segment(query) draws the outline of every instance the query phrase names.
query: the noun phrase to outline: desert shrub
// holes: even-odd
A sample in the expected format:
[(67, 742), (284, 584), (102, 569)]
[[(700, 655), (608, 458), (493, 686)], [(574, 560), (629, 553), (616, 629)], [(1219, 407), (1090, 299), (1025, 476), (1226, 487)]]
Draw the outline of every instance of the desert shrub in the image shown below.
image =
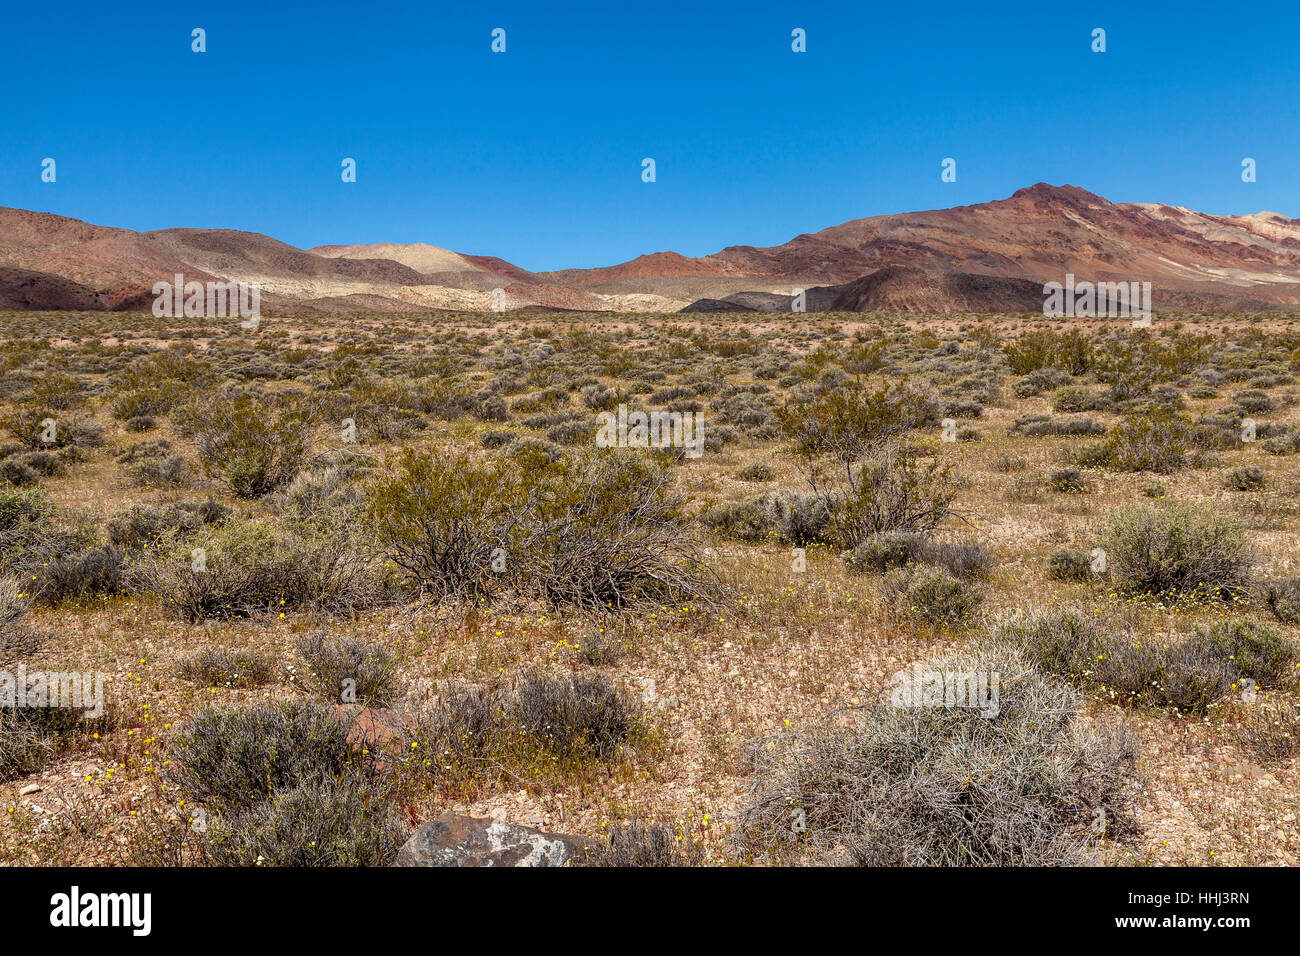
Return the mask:
[(131, 470), (133, 481), (139, 485), (157, 487), (170, 487), (184, 484), (188, 477), (189, 469), (184, 457), (177, 453), (170, 453), (160, 456), (145, 458), (137, 462)]
[(956, 627), (967, 622), (984, 598), (983, 588), (969, 584), (941, 569), (928, 567), (919, 569), (903, 568), (889, 572), (882, 583), (881, 595), (886, 607), (897, 616), (918, 618), (935, 626)]
[(767, 465), (761, 462), (751, 462), (739, 471), (738, 476), (742, 481), (759, 483), (771, 481), (773, 477), (772, 469)]
[(514, 690), (509, 712), (523, 734), (543, 750), (564, 759), (585, 759), (608, 760), (616, 757), (635, 735), (638, 728), (639, 708), (637, 702), (602, 674), (589, 673), (556, 677), (534, 669), (524, 673)]
[(51, 515), (53, 508), (44, 492), (39, 489), (27, 489), (7, 488), (0, 486), (0, 534), (44, 522)]
[(1300, 709), (1293, 701), (1279, 697), (1270, 697), (1261, 700), (1250, 708), (1245, 717), (1235, 728), (1236, 742), (1241, 749), (1261, 762), (1268, 763), (1287, 759), (1300, 750)]
[(1133, 592), (1227, 599), (1237, 597), (1246, 586), (1251, 560), (1247, 553), (1244, 531), (1233, 519), (1211, 511), (1196, 511), (1181, 505), (1170, 505), (1160, 508), (1126, 507), (1115, 513), (1104, 536), (1103, 545), (1113, 578), (1125, 589)]
[(1114, 628), (1109, 622), (1074, 607), (1044, 612), (1033, 612), (1001, 623), (993, 629), (993, 639), (1017, 648), (1025, 659), (1044, 670), (1082, 686), (1102, 698), (1123, 704), (1156, 708), (1171, 707), (1188, 714), (1204, 714), (1229, 696), (1242, 675), (1222, 643), (1201, 633), (1178, 641), (1149, 640)]
[(793, 492), (769, 497), (771, 512), (776, 531), (784, 541), (801, 546), (825, 542), (833, 519), (835, 503), (820, 495)]
[(783, 432), (794, 444), (796, 454), (809, 468), (817, 457), (827, 453), (845, 468), (879, 450), (911, 429), (939, 424), (944, 405), (932, 387), (903, 379), (875, 390), (834, 388), (812, 396), (795, 395), (777, 411), (777, 421)]
[(513, 401), (510, 406), (513, 411), (526, 413), (554, 409), (570, 404), (570, 395), (566, 388), (553, 386), (523, 396)]
[(85, 746), (93, 739), (93, 735), (107, 729), (112, 722), (108, 716), (87, 717), (85, 709), (62, 706), (0, 707), (0, 781), (11, 780), (38, 772), (54, 757), (61, 753)]
[(1225, 475), (1224, 484), (1228, 489), (1241, 492), (1249, 492), (1263, 489), (1266, 482), (1266, 476), (1263, 470), (1256, 466), (1246, 466), (1233, 469)]
[(392, 803), (354, 772), (336, 778), (327, 773), (318, 773), (306, 780), (273, 792), (269, 798), (220, 820), (208, 831), (208, 853), (213, 863), (228, 866), (345, 867), (390, 865), (409, 832)]
[(1233, 395), (1233, 403), (1248, 413), (1256, 414), (1268, 411), (1274, 406), (1270, 397), (1264, 392), (1258, 389), (1250, 389), (1237, 392)]
[(1194, 426), (1191, 421), (1168, 410), (1159, 409), (1145, 413), (1130, 414), (1114, 426), (1100, 445), (1083, 451), (1079, 456), (1079, 464), (1104, 466), (1124, 471), (1150, 471), (1166, 474), (1176, 471), (1188, 463), (1187, 448), (1194, 443)]
[(997, 560), (985, 543), (967, 538), (961, 539), (947, 539), (933, 542), (926, 560), (957, 578), (987, 578), (997, 565)]
[(76, 415), (67, 415), (43, 406), (18, 406), (0, 418), (0, 427), (7, 431), (15, 440), (31, 451), (50, 451), (60, 449), (87, 449), (97, 447), (103, 443), (103, 426), (91, 419)]
[(853, 570), (882, 573), (891, 569), (921, 563), (936, 566), (956, 578), (986, 577), (996, 565), (993, 555), (982, 542), (966, 539), (933, 541), (927, 535), (908, 531), (895, 531), (878, 534), (865, 539), (844, 555), (846, 566)]
[(312, 426), (318, 410), (300, 396), (272, 394), (240, 394), (206, 397), (195, 400), (177, 413), (177, 426), (196, 442), (200, 461), (209, 474), (219, 476), (236, 497), (250, 499), (259, 498), (287, 484), (297, 473), (310, 448)]
[(516, 440), (518, 436), (516, 433), (508, 430), (497, 429), (484, 432), (480, 437), (480, 443), (482, 447), (489, 449), (501, 448)]
[(0, 463), (0, 479), (13, 485), (22, 486), (34, 484), (42, 478), (60, 474), (64, 469), (64, 459), (57, 454), (47, 451), (32, 451), (5, 457)]
[(158, 506), (135, 504), (110, 518), (106, 527), (107, 539), (115, 546), (128, 551), (137, 551), (178, 538), (191, 536), (206, 526), (223, 523), (230, 513), (230, 509), (214, 501), (204, 503), (190, 502)]
[(1094, 573), (1091, 566), (1091, 557), (1087, 552), (1072, 548), (1056, 549), (1050, 556), (1048, 563), (1048, 576), (1056, 580), (1071, 581), (1090, 581)]
[(880, 454), (846, 470), (846, 491), (835, 498), (831, 514), (831, 536), (841, 548), (851, 548), (866, 537), (891, 531), (931, 532), (953, 513), (952, 504), (957, 495), (958, 481), (951, 465), (936, 459), (922, 465), (903, 452), (887, 449)]
[(535, 458), (513, 467), (407, 450), (374, 489), (370, 517), (391, 560), (418, 584), (440, 597), (491, 597), (499, 587), (538, 597), (552, 604), (617, 609), (636, 602), (707, 596), (716, 589), (699, 568), (696, 540), (680, 513), (681, 496), (673, 489), (670, 472), (636, 452), (593, 453), (553, 463)]
[(350, 761), (346, 727), (324, 707), (301, 699), (233, 709), (209, 708), (201, 711), (168, 742), (168, 777), (196, 802), (209, 804), (222, 813), (248, 808), (318, 772), (339, 775)]
[(1194, 638), (1165, 644), (1137, 641), (1115, 641), (1094, 665), (1093, 679), (1107, 693), (1125, 703), (1135, 703), (1151, 707), (1172, 707), (1184, 713), (1199, 715), (1207, 712), (1232, 692), (1238, 673), (1221, 649), (1211, 642)]
[(1300, 648), (1280, 634), (1275, 627), (1245, 618), (1216, 621), (1202, 632), (1204, 638), (1218, 646), (1228, 658), (1242, 677), (1251, 679), (1261, 686), (1272, 689), (1288, 687), (1300, 677)]
[(1072, 385), (1057, 388), (1052, 398), (1052, 406), (1054, 411), (1061, 412), (1080, 412), (1092, 410), (1099, 406), (1098, 398), (1083, 387)]
[(885, 700), (867, 709), (853, 726), (829, 724), (804, 733), (773, 738), (755, 750), (755, 779), (740, 815), (739, 841), (750, 854), (804, 849), (816, 859), (872, 865), (926, 866), (1071, 865), (1088, 861), (1102, 835), (1118, 835), (1134, 829), (1131, 806), (1135, 790), (1136, 741), (1124, 725), (1089, 730), (1079, 724), (1077, 699), (1069, 688), (1038, 673), (1005, 648), (984, 645), (965, 654), (932, 662), (931, 670), (942, 673), (997, 674), (997, 713), (985, 717), (979, 709), (937, 706), (897, 706)]
[(176, 666), (176, 674), (180, 679), (211, 687), (251, 688), (272, 682), (276, 676), (277, 669), (276, 660), (262, 651), (240, 648), (208, 647), (192, 653), (181, 659)]
[(700, 521), (711, 530), (738, 540), (750, 542), (762, 541), (773, 535), (779, 535), (777, 528), (776, 495), (763, 495), (741, 501), (724, 503), (707, 510)]
[(844, 555), (848, 567), (857, 571), (883, 573), (891, 569), (925, 561), (930, 549), (931, 543), (927, 535), (909, 531), (892, 531), (873, 535), (864, 539)]
[(1293, 577), (1264, 582), (1260, 589), (1260, 599), (1279, 621), (1285, 624), (1293, 624), (1300, 623), (1300, 578)]
[(595, 411), (599, 411), (612, 408), (618, 403), (618, 393), (613, 389), (596, 383), (583, 386), (580, 391), (580, 396), (583, 404), (588, 408)]
[(299, 534), (266, 518), (248, 522), (229, 522), (204, 539), (203, 548), (191, 548), (193, 542), (153, 549), (140, 556), (127, 581), (132, 591), (161, 598), (167, 608), (187, 621), (245, 616), (275, 610), (344, 611), (369, 605), (379, 599), (378, 584), (369, 557), (346, 541)]
[(1008, 435), (1021, 435), (1030, 437), (1059, 436), (1073, 437), (1105, 434), (1106, 430), (1104, 426), (1088, 417), (1078, 417), (1066, 419), (1054, 419), (1047, 415), (1031, 414), (1018, 417), (1007, 429)]
[(41, 604), (54, 606), (64, 602), (117, 593), (123, 590), (124, 551), (114, 546), (97, 546), (74, 553), (55, 557), (39, 569), (31, 586), (34, 599)]
[(625, 825), (615, 825), (610, 828), (603, 845), (581, 858), (580, 865), (603, 867), (685, 867), (702, 865), (705, 858), (704, 850), (699, 843), (677, 829), (656, 821), (649, 822), (634, 818)]
[(0, 575), (0, 661), (4, 660), (9, 654), (11, 650), (17, 647), (24, 627), (23, 621), (29, 612), (29, 597), (23, 589), (23, 582), (13, 575)]
[(580, 769), (593, 761), (612, 762), (649, 740), (645, 718), (636, 699), (598, 673), (558, 676), (531, 670), (510, 681), (491, 687), (446, 687), (434, 708), (420, 716), (412, 735), (419, 751), (432, 756), (425, 765), (442, 786), (463, 794), (504, 779), (552, 777)]
[(1081, 680), (1083, 671), (1109, 641), (1109, 633), (1099, 619), (1076, 607), (1018, 614), (997, 624), (991, 632), (993, 640), (1015, 648), (1020, 656), (1029, 663), (1051, 674), (1073, 680)]
[(340, 525), (359, 518), (367, 503), (364, 491), (347, 480), (352, 469), (345, 465), (323, 464), (318, 467), (305, 467), (280, 491), (273, 496), (272, 503), (283, 513), (304, 521)]
[(310, 668), (318, 692), (325, 700), (387, 704), (397, 694), (394, 656), (384, 649), (353, 637), (331, 637), (326, 630), (317, 630), (297, 638), (296, 647)]
[[(1060, 369), (1051, 367), (1041, 367), (1035, 369), (1013, 386), (1013, 392), (1017, 397), (1024, 398), (1032, 397), (1063, 386), (1069, 385), (1072, 380), (1070, 375)], [(1016, 349), (1013, 343), (1012, 350)]]
[(596, 430), (593, 422), (577, 420), (559, 424), (549, 429), (547, 433), (547, 439), (561, 445), (579, 445), (589, 443), (593, 440)]
[(1072, 466), (1068, 466), (1053, 471), (1049, 477), (1049, 486), (1055, 491), (1062, 493), (1087, 493), (1090, 489), (1089, 483), (1078, 468)]

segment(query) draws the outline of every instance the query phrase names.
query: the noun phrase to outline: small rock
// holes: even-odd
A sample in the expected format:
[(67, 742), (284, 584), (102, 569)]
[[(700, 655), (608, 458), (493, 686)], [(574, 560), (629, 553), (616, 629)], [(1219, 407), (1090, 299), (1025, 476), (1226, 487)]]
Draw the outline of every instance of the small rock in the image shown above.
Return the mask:
[(590, 840), (578, 836), (548, 833), (532, 828), (496, 819), (470, 817), (452, 813), (446, 813), (420, 826), (398, 853), (395, 865), (408, 867), (427, 866), (454, 867), (464, 866), (537, 867), (566, 866), (593, 846)]
[(384, 749), (402, 750), (402, 732), (414, 728), (414, 720), (408, 715), (400, 715), (389, 709), (374, 707), (363, 707), (357, 704), (339, 704), (333, 706), (332, 711), (336, 719), (348, 726), (348, 745), (355, 750), (379, 751)]
[(35, 793), (39, 792), (43, 789), (40, 785), (32, 783), (21, 788), (18, 794), (19, 797), (23, 797)]

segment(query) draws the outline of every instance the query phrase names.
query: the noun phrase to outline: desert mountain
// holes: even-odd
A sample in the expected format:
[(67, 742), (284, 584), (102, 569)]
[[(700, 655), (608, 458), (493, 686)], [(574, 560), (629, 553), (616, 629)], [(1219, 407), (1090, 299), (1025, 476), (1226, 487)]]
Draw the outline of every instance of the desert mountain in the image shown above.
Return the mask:
[(305, 251), (261, 234), (222, 229), (172, 229), (142, 232), (98, 226), (50, 214), (0, 208), (0, 308), (147, 308), (151, 284), (182, 272), (187, 279), (259, 282), (267, 305), (301, 311), (487, 310), (502, 289), (507, 308), (652, 311), (787, 311), (794, 289), (805, 288), (809, 310), (1036, 310), (1042, 307), (1042, 283), (1063, 280), (1066, 273), (1095, 281), (1150, 281), (1155, 305), (1196, 310), (1300, 307), (1300, 221), (1272, 212), (1222, 217), (1162, 204), (1114, 203), (1078, 187), (1037, 184), (1002, 200), (967, 206), (858, 219), (770, 247), (732, 246), (699, 259), (662, 251), (604, 268), (533, 273), (498, 258), (464, 254), (426, 244), (324, 245)]

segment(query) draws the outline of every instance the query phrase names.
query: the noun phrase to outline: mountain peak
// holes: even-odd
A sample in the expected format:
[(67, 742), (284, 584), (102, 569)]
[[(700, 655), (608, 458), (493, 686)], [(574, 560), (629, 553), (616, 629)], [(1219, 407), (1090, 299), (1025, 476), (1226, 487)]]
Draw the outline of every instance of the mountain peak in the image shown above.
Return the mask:
[(1109, 205), (1109, 201), (1100, 196), (1082, 188), (1071, 185), (1054, 186), (1045, 182), (1039, 182), (1032, 186), (1021, 188), (1012, 194), (1011, 199), (1025, 198), (1043, 201), (1051, 201), (1077, 203), (1081, 201)]

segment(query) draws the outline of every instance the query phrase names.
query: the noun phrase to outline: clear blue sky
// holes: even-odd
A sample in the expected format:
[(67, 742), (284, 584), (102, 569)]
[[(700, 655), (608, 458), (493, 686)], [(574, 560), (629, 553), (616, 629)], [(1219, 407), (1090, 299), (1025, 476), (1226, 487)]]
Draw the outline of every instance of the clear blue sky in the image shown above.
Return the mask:
[[(987, 201), (1038, 181), (1079, 185), (1116, 201), (1161, 201), (1221, 214), (1272, 210), (1300, 218), (1300, 3), (949, 3), (945, 2), (523, 3), (274, 3), (11, 3), (0, 26), (0, 203), (141, 230), (179, 226), (230, 227), (262, 232), (296, 245), (424, 241), (463, 252), (497, 255), (534, 270), (611, 264), (663, 248), (700, 256), (732, 244), (770, 245), (856, 217)], [(1258, 182), (1243, 184), (1239, 166), (1246, 155), (1258, 161)], [(340, 182), (342, 158), (358, 160), (358, 182)], [(190, 52), (193, 27), (206, 28), (208, 53)], [(1107, 53), (1090, 52), (1092, 28), (1107, 29)], [(507, 53), (489, 52), (494, 27), (507, 29)], [(957, 159), (957, 183), (939, 181), (944, 157)], [(641, 182), (642, 157), (656, 158), (657, 183)], [(790, 52), (794, 27), (807, 30), (807, 53)], [(57, 183), (41, 183), (40, 163), (56, 158)]]

